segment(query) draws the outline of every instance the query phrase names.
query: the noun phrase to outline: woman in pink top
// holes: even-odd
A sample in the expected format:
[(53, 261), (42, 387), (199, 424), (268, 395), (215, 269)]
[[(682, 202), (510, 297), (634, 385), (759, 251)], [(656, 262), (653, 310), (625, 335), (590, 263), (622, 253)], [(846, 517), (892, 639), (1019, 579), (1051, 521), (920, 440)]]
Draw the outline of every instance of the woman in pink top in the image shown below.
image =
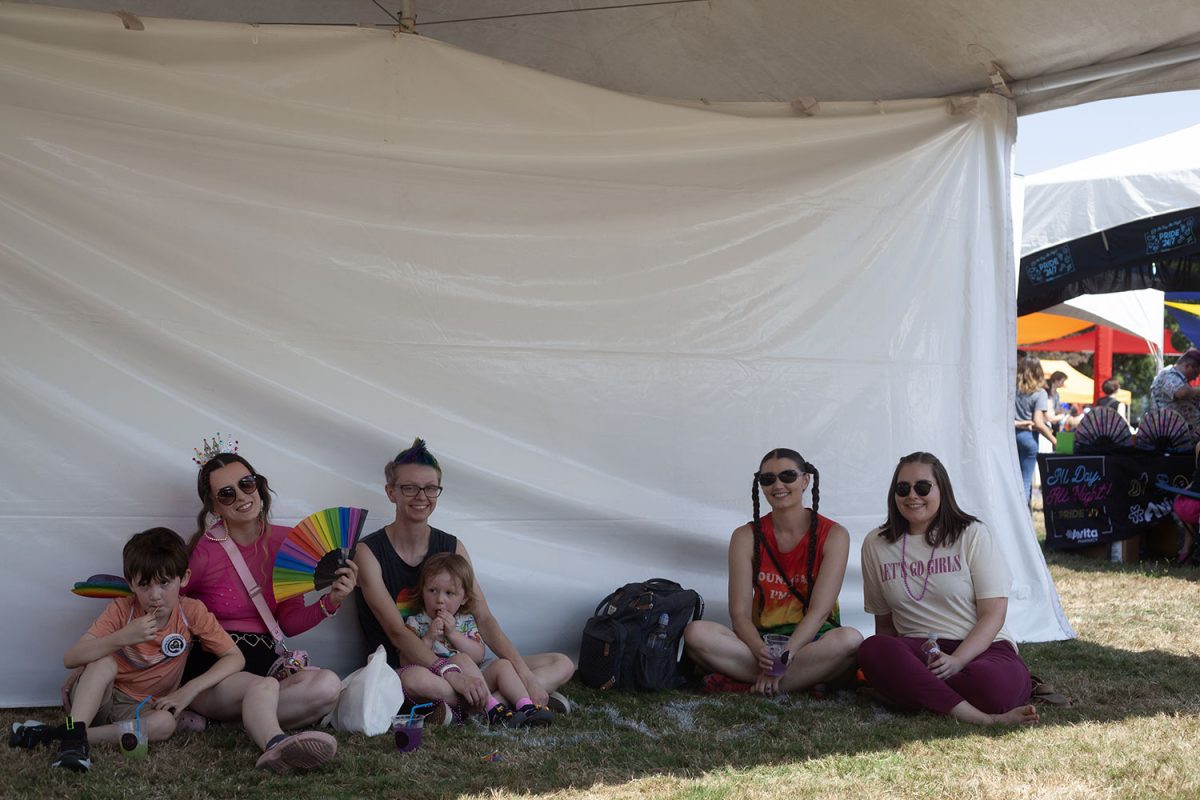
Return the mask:
[[(274, 640), (222, 543), (228, 539), (236, 546), (284, 635), (294, 637), (336, 613), (356, 584), (357, 567), (352, 561), (339, 570), (331, 591), (307, 607), (301, 595), (277, 604), (272, 586), (273, 559), (290, 528), (268, 524), (271, 497), (267, 478), (256, 473), (249, 461), (234, 453), (218, 453), (203, 463), (198, 476), (197, 490), (203, 505), (197, 519), (197, 531), (190, 543), (190, 579), (185, 593), (203, 602), (230, 634), (246, 658), (245, 672), (264, 677), (277, 658)], [(277, 726), (287, 729), (313, 725), (334, 708), (342, 686), (338, 674), (326, 669), (306, 669), (278, 682)], [(199, 713), (219, 719), (238, 718), (243, 700), (235, 690), (209, 697), (193, 706)], [(313, 739), (308, 768), (329, 759), (336, 750), (336, 740), (326, 734), (311, 731), (300, 735)], [(188, 671), (207, 669), (201, 655), (189, 659)], [(292, 765), (298, 771), (306, 766)]]

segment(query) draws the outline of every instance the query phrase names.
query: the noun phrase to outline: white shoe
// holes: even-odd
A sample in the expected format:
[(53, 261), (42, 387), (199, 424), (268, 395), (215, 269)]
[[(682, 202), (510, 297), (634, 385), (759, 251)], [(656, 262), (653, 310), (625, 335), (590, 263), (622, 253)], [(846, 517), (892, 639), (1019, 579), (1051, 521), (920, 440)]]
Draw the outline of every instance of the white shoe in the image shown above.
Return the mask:
[(549, 694), (547, 705), (554, 713), (564, 715), (572, 713), (573, 705), (565, 695), (557, 691), (555, 691)]

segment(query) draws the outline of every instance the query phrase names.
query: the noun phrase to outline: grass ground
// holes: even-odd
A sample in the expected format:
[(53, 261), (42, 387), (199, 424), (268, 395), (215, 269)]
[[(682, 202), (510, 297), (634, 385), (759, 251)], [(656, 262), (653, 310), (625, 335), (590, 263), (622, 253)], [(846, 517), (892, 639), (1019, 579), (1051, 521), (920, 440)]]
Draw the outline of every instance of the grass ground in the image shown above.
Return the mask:
[[(50, 751), (0, 750), (0, 795), (7, 798), (364, 798), (519, 797), (624, 799), (813, 798), (1200, 798), (1197, 745), (1200, 741), (1200, 665), (1195, 650), (1199, 632), (1200, 583), (1196, 570), (1155, 563), (1116, 565), (1055, 553), (1047, 558), (1065, 609), (1080, 638), (1073, 641), (1022, 646), (1032, 671), (1062, 688), (1076, 700), (1072, 708), (1042, 707), (1043, 724), (1025, 729), (978, 729), (928, 715), (898, 716), (852, 692), (818, 699), (805, 695), (770, 700), (682, 691), (642, 695), (592, 691), (572, 684), (567, 689), (580, 708), (545, 731), (494, 732), (477, 725), (427, 730), (423, 747), (412, 754), (396, 754), (388, 737), (341, 736), (337, 766), (305, 777), (274, 777), (252, 770), (255, 753), (235, 727), (182, 736), (154, 747), (146, 761), (127, 761), (114, 751), (98, 749), (91, 774), (81, 776), (49, 770)], [(31, 715), (49, 719), (48, 710), (0, 711), (4, 725)], [(495, 751), (498, 761), (482, 760)]]

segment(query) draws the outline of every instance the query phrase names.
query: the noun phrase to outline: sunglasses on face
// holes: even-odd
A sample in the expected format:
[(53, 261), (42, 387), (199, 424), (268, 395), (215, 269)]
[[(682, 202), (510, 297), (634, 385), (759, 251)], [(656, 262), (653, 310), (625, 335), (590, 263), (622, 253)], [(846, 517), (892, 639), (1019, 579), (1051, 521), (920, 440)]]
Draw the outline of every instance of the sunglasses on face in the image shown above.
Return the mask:
[(926, 480), (920, 480), (911, 484), (906, 481), (897, 483), (894, 489), (895, 495), (902, 498), (908, 497), (911, 491), (915, 491), (916, 495), (920, 497), (925, 497), (929, 495), (933, 487), (933, 482)]
[(796, 482), (800, 478), (800, 473), (796, 470), (787, 470), (777, 473), (765, 472), (767, 473), (758, 473), (756, 477), (759, 484), (764, 487), (768, 487), (774, 484), (777, 479), (781, 481), (785, 484), (791, 484)]
[(402, 484), (395, 486), (404, 497), (415, 497), (419, 492), (423, 492), (427, 498), (436, 498), (442, 493), (443, 487), (435, 485), (421, 486), (413, 484)]
[[(250, 495), (256, 493), (258, 486), (258, 475), (250, 474), (239, 479), (236, 484), (236, 488), (241, 491), (244, 495)], [(236, 502), (237, 496), (234, 485), (223, 487), (217, 491), (215, 496), (218, 502), (225, 506), (229, 506)]]

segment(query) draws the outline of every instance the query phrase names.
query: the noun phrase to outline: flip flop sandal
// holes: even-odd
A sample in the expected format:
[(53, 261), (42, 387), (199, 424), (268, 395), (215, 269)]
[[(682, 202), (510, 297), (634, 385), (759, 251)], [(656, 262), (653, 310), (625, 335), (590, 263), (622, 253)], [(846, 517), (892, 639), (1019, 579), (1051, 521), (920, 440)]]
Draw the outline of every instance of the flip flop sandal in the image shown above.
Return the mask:
[(1043, 681), (1035, 676), (1031, 676), (1032, 686), (1030, 700), (1034, 703), (1041, 703), (1058, 706), (1072, 706), (1072, 700), (1067, 696), (1057, 691), (1054, 686)]

